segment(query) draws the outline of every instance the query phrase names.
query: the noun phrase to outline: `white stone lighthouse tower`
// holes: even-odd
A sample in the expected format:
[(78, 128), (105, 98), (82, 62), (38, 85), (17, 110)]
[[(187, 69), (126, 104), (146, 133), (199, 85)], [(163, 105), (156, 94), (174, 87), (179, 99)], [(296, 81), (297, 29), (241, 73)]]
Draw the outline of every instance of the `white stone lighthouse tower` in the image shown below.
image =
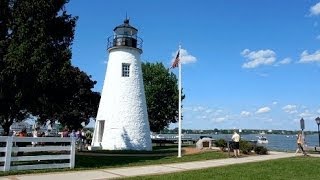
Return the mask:
[(137, 35), (138, 30), (129, 24), (129, 20), (127, 18), (123, 24), (114, 28), (114, 35), (108, 38), (108, 43), (107, 48), (109, 52), (109, 57), (106, 74), (100, 101), (95, 127), (92, 143), (93, 148), (98, 147), (109, 150), (152, 150), (152, 146), (151, 142), (145, 95), (142, 74), (140, 56), (142, 52), (142, 40)]

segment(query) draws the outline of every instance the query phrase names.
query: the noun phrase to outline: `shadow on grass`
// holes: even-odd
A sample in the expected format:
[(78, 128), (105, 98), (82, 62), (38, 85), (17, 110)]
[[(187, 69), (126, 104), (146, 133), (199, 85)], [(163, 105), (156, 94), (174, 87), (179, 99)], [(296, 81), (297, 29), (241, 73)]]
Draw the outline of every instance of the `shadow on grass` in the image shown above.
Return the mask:
[(76, 168), (99, 168), (110, 167), (131, 166), (138, 165), (149, 164), (148, 162), (154, 161), (158, 161), (167, 157), (163, 156), (158, 156), (138, 157), (118, 156), (95, 156), (81, 155), (77, 155), (76, 158)]
[[(153, 164), (156, 162), (161, 162), (165, 161), (166, 162), (174, 157), (177, 152), (177, 145), (169, 145), (165, 146), (154, 146), (152, 151), (147, 151), (125, 150), (104, 150), (88, 151), (84, 151), (76, 155), (76, 168), (97, 168), (118, 167), (128, 166), (143, 165)], [(152, 156), (152, 154), (157, 154), (157, 156)], [(103, 156), (104, 153), (108, 156)], [(145, 154), (147, 156), (142, 156)]]
[[(154, 154), (171, 153), (175, 153), (179, 150), (178, 149), (177, 145), (173, 145), (169, 144), (171, 145), (157, 146), (153, 146), (153, 147), (152, 151), (130, 150), (101, 150), (85, 151), (81, 151), (81, 153), (90, 153), (107, 154)], [(185, 145), (181, 147), (190, 147), (190, 145)], [(194, 147), (193, 145), (192, 147)]]
[(156, 156), (99, 156), (91, 155), (93, 156), (85, 155), (76, 155), (76, 168), (101, 168), (120, 167), (139, 166), (143, 165), (162, 164), (173, 163), (186, 162), (204, 160), (227, 158), (227, 154), (220, 152), (203, 152), (203, 153), (187, 155), (183, 155), (182, 158), (177, 158), (177, 154), (172, 155)]

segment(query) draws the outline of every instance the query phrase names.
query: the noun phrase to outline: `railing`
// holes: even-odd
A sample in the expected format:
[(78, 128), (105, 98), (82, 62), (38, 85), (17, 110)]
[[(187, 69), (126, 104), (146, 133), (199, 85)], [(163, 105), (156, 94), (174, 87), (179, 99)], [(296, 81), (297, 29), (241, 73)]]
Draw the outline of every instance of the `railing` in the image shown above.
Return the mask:
[[(22, 137), (0, 136), (0, 142), (2, 146), (0, 148), (1, 157), (0, 158), (0, 170), (4, 171), (17, 170), (40, 169), (63, 168), (74, 168), (75, 162), (75, 151), (76, 147), (74, 138), (45, 137), (34, 138), (32, 137)], [(32, 142), (38, 145), (35, 146), (31, 146)]]
[(124, 35), (116, 35), (108, 37), (107, 44), (107, 49), (113, 48), (114, 47), (125, 46), (130, 47), (137, 48), (141, 50), (142, 50), (142, 48), (143, 40), (140, 38), (136, 36)]

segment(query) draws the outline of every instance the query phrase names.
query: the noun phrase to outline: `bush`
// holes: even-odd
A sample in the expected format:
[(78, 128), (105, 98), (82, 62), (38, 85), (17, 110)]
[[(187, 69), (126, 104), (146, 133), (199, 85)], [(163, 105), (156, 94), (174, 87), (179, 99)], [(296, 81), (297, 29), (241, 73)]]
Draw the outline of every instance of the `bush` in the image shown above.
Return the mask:
[(227, 146), (227, 143), (225, 139), (219, 139), (214, 142), (214, 143), (216, 147), (220, 147), (220, 148), (223, 152)]
[(262, 146), (256, 146), (254, 149), (254, 151), (255, 153), (260, 155), (264, 155), (268, 154), (268, 151), (266, 147)]
[(248, 142), (249, 141), (240, 140), (240, 150), (243, 154), (247, 154), (251, 153), (252, 150), (254, 150), (254, 145), (253, 147), (252, 143)]

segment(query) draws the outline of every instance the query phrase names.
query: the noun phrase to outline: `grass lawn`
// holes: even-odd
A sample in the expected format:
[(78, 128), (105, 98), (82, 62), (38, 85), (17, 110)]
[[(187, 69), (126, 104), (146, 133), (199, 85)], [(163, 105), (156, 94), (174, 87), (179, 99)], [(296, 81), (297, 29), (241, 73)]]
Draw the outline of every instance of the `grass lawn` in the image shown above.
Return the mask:
[(319, 168), (320, 162), (320, 158), (310, 157), (293, 157), (295, 158), (290, 158), (274, 160), (260, 162), (241, 164), (219, 167), (211, 168), (200, 170), (196, 170), (177, 173), (167, 174), (155, 176), (146, 176), (142, 177), (126, 178), (131, 180), (140, 179), (157, 179), (161, 180), (174, 179), (202, 179), (227, 180), (231, 179), (244, 180), (320, 180), (320, 174)]
[[(166, 146), (164, 147), (156, 147), (152, 152), (146, 153), (149, 156), (132, 156), (134, 154), (140, 155), (144, 152), (137, 152), (129, 151), (125, 152), (121, 151), (100, 151), (93, 155), (87, 154), (76, 155), (75, 167), (76, 168), (72, 170), (97, 169), (101, 168), (122, 167), (137, 166), (157, 164), (163, 164), (179, 162), (183, 162), (203, 160), (216, 159), (226, 158), (228, 157), (226, 153), (218, 152), (207, 152), (196, 154), (189, 155), (185, 155), (181, 158), (177, 158), (177, 146)], [(21, 174), (36, 173), (51, 172), (64, 171), (68, 171), (71, 169), (48, 169), (44, 170), (34, 170), (18, 171), (0, 172), (0, 176), (12, 175)], [(100, 153), (108, 153), (109, 156), (104, 156)], [(116, 156), (118, 155), (110, 156), (111, 154), (120, 154), (123, 156)], [(158, 154), (155, 156), (150, 156), (150, 154)], [(159, 156), (162, 152), (164, 156)], [(131, 156), (124, 156), (126, 154)], [(47, 163), (42, 161), (41, 163)]]
[(176, 155), (172, 156), (152, 156), (140, 157), (136, 157), (124, 156), (126, 157), (118, 156), (97, 156), (77, 155), (76, 158), (76, 168), (83, 168), (87, 169), (100, 168), (131, 166), (147, 165), (156, 164), (163, 164), (180, 162), (184, 162), (202, 160), (216, 159), (227, 158), (227, 154), (219, 152), (205, 152), (198, 154), (186, 155), (181, 158), (177, 158), (177, 156)]

